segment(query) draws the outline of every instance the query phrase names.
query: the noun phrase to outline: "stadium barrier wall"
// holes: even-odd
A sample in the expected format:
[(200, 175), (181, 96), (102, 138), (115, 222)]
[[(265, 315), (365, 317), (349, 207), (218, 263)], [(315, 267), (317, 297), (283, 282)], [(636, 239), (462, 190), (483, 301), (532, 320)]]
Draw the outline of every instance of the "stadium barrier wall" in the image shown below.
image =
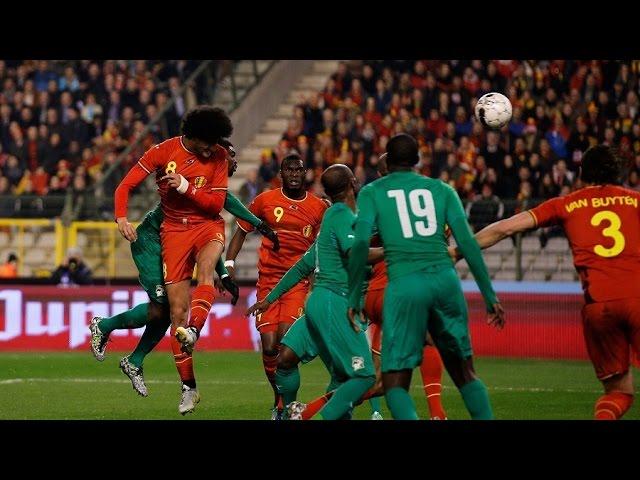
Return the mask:
[[(483, 356), (563, 359), (587, 359), (581, 328), (580, 311), (583, 303), (580, 286), (572, 283), (494, 282), (507, 313), (507, 326), (501, 332), (487, 325), (484, 303), (473, 282), (464, 281), (463, 286), (469, 305), (471, 334), (475, 355)], [(138, 287), (93, 287), (15, 286), (0, 286), (0, 351), (88, 350), (89, 332), (87, 325), (94, 315), (105, 316), (117, 314), (148, 300), (146, 293)], [(259, 335), (254, 327), (254, 318), (245, 318), (246, 308), (255, 302), (256, 289), (242, 286), (240, 299), (235, 307), (230, 304), (229, 296), (217, 298), (198, 343), (198, 348), (204, 350), (259, 350)], [(123, 351), (133, 349), (143, 331), (142, 329), (113, 331), (109, 349)], [(158, 347), (164, 350), (171, 349), (166, 337)]]

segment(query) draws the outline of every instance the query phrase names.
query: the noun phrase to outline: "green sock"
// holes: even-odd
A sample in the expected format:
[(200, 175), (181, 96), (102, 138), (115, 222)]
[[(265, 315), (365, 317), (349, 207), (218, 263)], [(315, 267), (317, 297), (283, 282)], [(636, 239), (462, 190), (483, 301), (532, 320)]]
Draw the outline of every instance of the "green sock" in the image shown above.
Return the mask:
[(120, 329), (133, 329), (141, 327), (147, 324), (148, 320), (148, 303), (144, 304), (141, 304), (129, 310), (111, 317), (107, 317), (101, 320), (98, 324), (100, 331), (104, 334), (110, 334), (113, 330)]
[(375, 378), (351, 378), (340, 386), (326, 405), (320, 410), (320, 414), (324, 420), (337, 420), (344, 416), (354, 405), (367, 390), (373, 386), (375, 382)]
[(376, 412), (381, 412), (381, 406), (380, 397), (373, 397), (369, 399), (369, 403), (371, 408), (371, 412), (372, 414)]
[(393, 387), (385, 393), (386, 402), (391, 412), (392, 416), (395, 420), (419, 420), (414, 403), (407, 391), (400, 387)]
[(283, 369), (279, 368), (276, 370), (275, 381), (276, 387), (278, 391), (282, 396), (284, 406), (296, 400), (297, 394), (300, 387), (300, 376), (298, 366), (292, 369)]
[(477, 420), (490, 420), (494, 418), (488, 394), (487, 388), (479, 378), (466, 384), (459, 389), (466, 407), (470, 414), (472, 419)]
[(164, 336), (171, 323), (170, 318), (167, 318), (157, 321), (150, 322), (147, 326), (134, 351), (129, 356), (129, 360), (135, 367), (141, 367), (147, 354), (151, 352)]

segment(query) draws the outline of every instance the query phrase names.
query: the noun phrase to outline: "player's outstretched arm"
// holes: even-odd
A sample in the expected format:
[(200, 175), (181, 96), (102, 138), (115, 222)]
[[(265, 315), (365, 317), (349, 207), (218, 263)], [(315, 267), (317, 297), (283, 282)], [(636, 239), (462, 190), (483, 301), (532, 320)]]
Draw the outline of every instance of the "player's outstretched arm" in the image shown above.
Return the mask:
[(488, 271), (480, 250), (478, 243), (473, 237), (460, 200), (457, 194), (450, 186), (447, 194), (446, 217), (446, 222), (450, 227), (459, 249), (466, 260), (484, 299), (488, 312), (495, 313), (495, 304), (499, 303), (495, 292), (491, 283)]
[(127, 241), (133, 242), (137, 240), (137, 233), (127, 218), (128, 202), (130, 192), (144, 180), (150, 173), (138, 163), (133, 166), (122, 180), (116, 189), (114, 195), (114, 208), (115, 218), (120, 232)]
[(481, 249), (489, 248), (505, 238), (509, 237), (518, 233), (527, 231), (536, 227), (536, 223), (534, 217), (528, 210), (517, 214), (509, 218), (495, 222), (486, 227), (475, 234), (475, 238)]
[(280, 248), (278, 236), (266, 223), (256, 216), (236, 197), (232, 193), (227, 192), (224, 208), (230, 213), (238, 218), (247, 222), (253, 226), (259, 232), (273, 242), (273, 250), (277, 252)]
[(362, 292), (362, 285), (365, 278), (365, 271), (375, 216), (375, 208), (371, 197), (370, 190), (365, 188), (360, 193), (358, 197), (358, 216), (355, 223), (353, 244), (350, 250), (348, 266), (349, 280), (349, 307), (354, 311), (360, 311)]
[(316, 262), (316, 246), (315, 242), (295, 264), (294, 264), (280, 280), (267, 296), (262, 300), (253, 305), (247, 310), (246, 315), (257, 315), (262, 313), (274, 302), (296, 285), (303, 279), (309, 276), (315, 270)]

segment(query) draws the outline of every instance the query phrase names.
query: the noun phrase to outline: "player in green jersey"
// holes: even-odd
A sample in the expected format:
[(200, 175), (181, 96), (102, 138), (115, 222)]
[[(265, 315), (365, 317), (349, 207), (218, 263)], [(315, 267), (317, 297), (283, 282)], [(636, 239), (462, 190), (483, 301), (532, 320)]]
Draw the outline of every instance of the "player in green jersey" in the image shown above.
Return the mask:
[[(91, 349), (97, 361), (103, 361), (110, 333), (117, 329), (132, 329), (146, 326), (145, 330), (133, 352), (120, 361), (120, 369), (130, 378), (134, 390), (141, 396), (148, 396), (143, 374), (143, 362), (145, 357), (163, 338), (170, 323), (168, 304), (164, 286), (160, 238), (160, 227), (164, 216), (159, 205), (146, 214), (143, 220), (136, 230), (138, 239), (131, 243), (132, 256), (138, 270), (140, 283), (149, 296), (150, 302), (138, 305), (130, 310), (111, 317), (93, 317), (89, 326), (91, 333)], [(224, 208), (233, 215), (249, 222), (261, 233), (274, 242), (274, 249), (278, 249), (279, 243), (276, 233), (254, 215), (231, 193), (227, 193)], [(227, 289), (232, 295), (232, 305), (236, 304), (239, 294), (239, 288), (232, 280), (225, 268), (223, 261), (219, 260), (216, 268), (221, 284), (217, 287)], [(231, 178), (237, 167), (236, 153), (231, 142), (225, 140), (221, 145), (227, 149), (227, 159), (229, 166), (228, 174)]]
[(361, 288), (369, 243), (373, 229), (377, 228), (384, 249), (389, 281), (385, 291), (383, 315), (382, 372), (386, 400), (394, 419), (418, 419), (415, 406), (408, 393), (413, 369), (421, 363), (424, 340), (428, 331), (436, 343), (448, 373), (459, 390), (472, 419), (492, 419), (493, 415), (486, 387), (474, 372), (466, 304), (445, 237), (445, 225), (449, 226), (460, 250), (467, 261), (481, 292), (487, 308), (489, 323), (501, 328), (504, 323), (504, 312), (493, 289), (479, 248), (470, 231), (461, 202), (454, 189), (440, 180), (427, 178), (412, 171), (419, 158), (417, 141), (409, 135), (399, 134), (392, 138), (387, 145), (387, 162), (390, 174), (364, 187), (359, 195), (355, 237), (349, 262), (349, 316), (354, 328), (358, 328), (362, 292)]
[[(358, 188), (357, 181), (349, 168), (344, 165), (333, 165), (324, 171), (321, 180), (326, 193), (334, 204), (326, 211), (312, 252), (308, 251), (302, 258), (281, 280), (276, 288), (263, 300), (249, 309), (249, 314), (261, 311), (291, 286), (293, 281), (308, 275), (313, 267), (315, 274), (314, 286), (305, 306), (305, 315), (296, 321), (282, 340), (283, 348), (279, 362), (279, 370), (295, 371), (299, 385), (297, 365), (301, 360), (304, 364), (316, 356), (320, 356), (333, 380), (329, 388), (336, 391), (320, 412), (323, 419), (340, 419), (348, 415), (353, 406), (375, 383), (375, 371), (364, 328), (352, 329), (347, 317), (347, 290), (348, 274), (346, 269), (350, 250), (354, 237), (352, 228), (354, 220), (355, 200)], [(301, 417), (302, 411), (295, 411), (291, 418)], [(284, 364), (289, 356), (293, 365)], [(281, 374), (276, 381), (280, 389), (278, 381), (283, 379)], [(284, 398), (285, 403), (292, 398)]]

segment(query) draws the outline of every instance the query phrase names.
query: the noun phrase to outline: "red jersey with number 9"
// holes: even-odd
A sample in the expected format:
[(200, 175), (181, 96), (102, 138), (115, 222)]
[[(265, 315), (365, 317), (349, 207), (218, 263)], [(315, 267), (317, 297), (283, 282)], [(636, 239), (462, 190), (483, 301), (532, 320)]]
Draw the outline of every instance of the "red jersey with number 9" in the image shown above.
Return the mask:
[[(280, 248), (278, 252), (273, 252), (273, 244), (268, 238), (263, 237), (259, 252), (258, 273), (259, 271), (258, 287), (262, 289), (269, 289), (275, 286), (281, 278), (304, 254), (315, 241), (324, 213), (328, 206), (324, 201), (310, 193), (306, 193), (304, 199), (296, 200), (289, 198), (279, 189), (264, 192), (257, 196), (249, 206), (249, 210), (277, 232), (279, 238)], [(237, 220), (238, 225), (244, 232), (249, 232), (254, 229), (247, 221)]]
[(568, 195), (549, 200), (529, 211), (539, 227), (543, 227), (558, 224), (563, 226), (573, 254), (574, 265), (580, 277), (587, 301), (601, 302), (626, 298), (640, 298), (640, 193), (616, 185), (603, 185), (583, 188)]

